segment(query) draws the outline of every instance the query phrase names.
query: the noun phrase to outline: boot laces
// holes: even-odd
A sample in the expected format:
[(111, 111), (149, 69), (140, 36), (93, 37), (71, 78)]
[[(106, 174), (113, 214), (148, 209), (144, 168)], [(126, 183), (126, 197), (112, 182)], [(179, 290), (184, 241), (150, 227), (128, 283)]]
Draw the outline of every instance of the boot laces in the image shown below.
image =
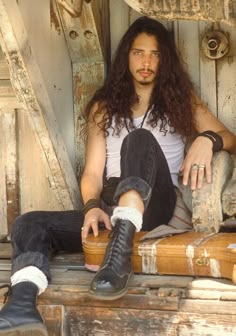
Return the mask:
[(106, 259), (105, 263), (109, 264), (110, 266), (114, 265), (113, 266), (117, 267), (117, 264), (120, 263), (120, 255), (125, 253), (123, 244), (124, 246), (124, 240), (123, 238), (125, 230), (125, 225), (115, 225), (113, 228), (113, 229), (109, 235), (110, 240), (110, 247), (108, 250), (108, 254), (106, 255)]
[(0, 286), (0, 290), (4, 288), (5, 288), (9, 289), (3, 294), (4, 298), (4, 299), (3, 303), (5, 304), (9, 296), (11, 296), (11, 286), (9, 284), (5, 284)]

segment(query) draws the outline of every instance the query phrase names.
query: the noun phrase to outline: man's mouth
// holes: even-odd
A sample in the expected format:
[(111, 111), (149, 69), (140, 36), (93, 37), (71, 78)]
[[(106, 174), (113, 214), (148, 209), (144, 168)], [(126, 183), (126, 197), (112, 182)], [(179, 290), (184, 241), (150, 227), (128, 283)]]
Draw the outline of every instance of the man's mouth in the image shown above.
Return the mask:
[(137, 71), (142, 77), (148, 77), (154, 73), (152, 70), (148, 69), (141, 69)]

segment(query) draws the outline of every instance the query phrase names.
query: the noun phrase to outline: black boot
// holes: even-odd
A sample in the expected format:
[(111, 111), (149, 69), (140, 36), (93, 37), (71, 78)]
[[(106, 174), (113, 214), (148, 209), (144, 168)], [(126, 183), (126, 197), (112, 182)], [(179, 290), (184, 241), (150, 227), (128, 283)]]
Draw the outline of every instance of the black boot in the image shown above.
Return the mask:
[(37, 286), (31, 282), (22, 282), (12, 287), (11, 290), (12, 294), (9, 300), (5, 305), (0, 312), (0, 335), (9, 336), (47, 336), (48, 334), (46, 328), (40, 315), (36, 307), (36, 301), (38, 290)]
[(99, 298), (105, 300), (111, 300), (118, 299), (126, 293), (128, 286), (129, 281), (133, 273), (132, 268), (131, 259), (133, 247), (133, 240), (136, 228), (130, 221), (126, 220), (117, 220), (117, 221), (112, 231), (110, 241), (106, 249), (105, 257), (101, 266), (99, 270), (94, 278), (91, 283), (90, 288), (90, 293)]

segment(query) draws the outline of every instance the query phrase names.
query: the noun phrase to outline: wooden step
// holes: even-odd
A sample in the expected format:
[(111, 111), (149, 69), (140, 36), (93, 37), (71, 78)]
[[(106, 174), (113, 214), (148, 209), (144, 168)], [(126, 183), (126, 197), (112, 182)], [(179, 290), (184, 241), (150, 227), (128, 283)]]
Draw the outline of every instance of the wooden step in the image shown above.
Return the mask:
[[(45, 320), (50, 336), (105, 335), (119, 336), (124, 335), (145, 335), (148, 331), (148, 335), (175, 336), (204, 336), (208, 335), (221, 336), (236, 336), (236, 288), (230, 280), (218, 279), (198, 278), (182, 276), (166, 276), (135, 274), (131, 282), (127, 293), (123, 298), (112, 301), (106, 301), (98, 300), (89, 294), (89, 286), (94, 274), (84, 269), (83, 254), (69, 254), (61, 253), (51, 260), (51, 273), (52, 279), (46, 291), (38, 299), (38, 307)], [(9, 283), (11, 266), (11, 262), (9, 258), (11, 254), (11, 247), (9, 243), (2, 243), (0, 247), (0, 285)], [(3, 304), (3, 295), (7, 289), (0, 289), (0, 304)]]

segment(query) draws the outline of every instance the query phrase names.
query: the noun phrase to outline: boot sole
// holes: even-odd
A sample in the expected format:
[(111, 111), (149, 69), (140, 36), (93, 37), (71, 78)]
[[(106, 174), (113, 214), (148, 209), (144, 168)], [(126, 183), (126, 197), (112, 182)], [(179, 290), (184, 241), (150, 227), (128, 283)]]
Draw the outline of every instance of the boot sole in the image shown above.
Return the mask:
[(106, 293), (102, 292), (94, 291), (90, 289), (89, 291), (90, 295), (97, 299), (109, 301), (115, 300), (120, 298), (124, 296), (126, 293), (128, 289), (128, 285), (133, 276), (133, 273), (132, 273), (129, 278), (125, 287), (123, 290), (114, 294), (110, 293)]
[(9, 329), (4, 330), (0, 330), (0, 335), (9, 336), (48, 336), (48, 333), (45, 326), (38, 324), (31, 324), (27, 325), (24, 325), (16, 327)]

